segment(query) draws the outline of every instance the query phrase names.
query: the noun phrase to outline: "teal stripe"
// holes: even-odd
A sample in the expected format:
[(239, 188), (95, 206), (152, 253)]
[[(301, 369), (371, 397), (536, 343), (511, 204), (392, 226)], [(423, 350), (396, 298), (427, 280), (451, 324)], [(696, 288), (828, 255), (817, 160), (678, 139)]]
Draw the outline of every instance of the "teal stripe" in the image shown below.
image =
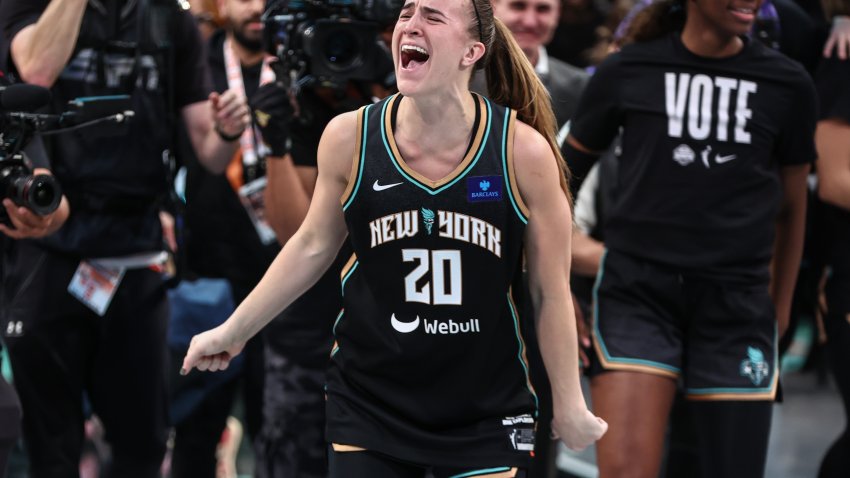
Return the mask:
[(463, 178), (474, 168), (481, 156), (485, 148), (489, 136), (492, 119), (492, 114), (490, 102), (484, 97), (485, 105), (486, 124), (484, 136), (475, 157), (463, 172), (461, 172), (455, 179), (435, 190), (428, 187), (406, 173), (400, 165), (398, 160), (394, 155), (388, 141), (386, 133), (385, 122), (386, 109), (390, 102), (389, 100), (384, 103), (381, 115), (381, 136), (386, 149), (392, 163), (399, 173), (410, 182), (424, 191), (433, 196), (438, 194), (454, 185)]
[(462, 478), (478, 476), (486, 474), (496, 473), (509, 471), (512, 469), (508, 467), (499, 467), (495, 468), (491, 468), (472, 471), (454, 475), (448, 478)]
[(505, 113), (505, 118), (502, 135), (502, 155), (503, 173), (505, 180), (505, 186), (512, 205), (518, 217), (524, 224), (528, 225), (528, 220), (518, 207), (514, 197), (513, 191), (510, 185), (510, 179), (508, 171), (509, 171), (507, 163), (507, 153), (506, 149), (507, 145), (507, 133), (510, 117), (510, 109), (506, 108)]
[(344, 291), (346, 283), (351, 276), (358, 267), (359, 265), (359, 261), (355, 261), (351, 268), (348, 272), (343, 278), (341, 282), (342, 294), (344, 297)]
[(332, 328), (332, 332), (335, 337), (336, 334), (336, 328), (344, 314), (344, 308), (342, 308), (336, 319)]
[(513, 306), (509, 292), (507, 296), (508, 305), (514, 322), (515, 331), (518, 343), (518, 359), (525, 373), (526, 379), (526, 387), (533, 397), (535, 402), (535, 416), (537, 416), (537, 411), (539, 408), (539, 403), (537, 395), (530, 387), (530, 378), (529, 371), (524, 360), (523, 359), (524, 347), (519, 328), (519, 322), (517, 314)]
[(593, 325), (596, 337), (606, 360), (610, 362), (634, 365), (640, 365), (670, 371), (678, 374), (682, 373), (680, 369), (663, 363), (647, 360), (612, 357), (608, 352), (599, 328), (599, 308), (598, 291), (604, 275), (604, 265), (609, 251), (606, 249), (601, 260), (597, 278), (592, 291), (594, 307), (593, 312)]
[(361, 139), (361, 149), (359, 159), (358, 176), (353, 191), (343, 207), (343, 211), (346, 211), (350, 206), (357, 194), (361, 183), (365, 161), (365, 155), (368, 125), (369, 124), (368, 117), (369, 111), (373, 105), (371, 104), (365, 108), (363, 115), (363, 125)]
[(331, 358), (339, 351), (339, 347), (337, 346), (335, 347), (334, 347), (330, 354)]
[(776, 325), (774, 325), (774, 332), (773, 355), (774, 357), (772, 373), (767, 387), (759, 388), (690, 388), (685, 390), (686, 394), (695, 395), (728, 394), (757, 394), (772, 393), (774, 388), (773, 385), (775, 382), (775, 374), (778, 373), (778, 330)]

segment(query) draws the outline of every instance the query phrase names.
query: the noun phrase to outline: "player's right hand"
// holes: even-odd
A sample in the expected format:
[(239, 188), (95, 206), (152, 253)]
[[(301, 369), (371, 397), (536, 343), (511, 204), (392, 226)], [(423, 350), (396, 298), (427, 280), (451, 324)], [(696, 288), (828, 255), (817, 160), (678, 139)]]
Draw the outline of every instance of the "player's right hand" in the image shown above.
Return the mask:
[(188, 374), (192, 368), (196, 368), (200, 371), (215, 371), (224, 370), (228, 367), (231, 360), (242, 351), (245, 343), (234, 342), (228, 335), (223, 325), (194, 336), (191, 341), (180, 372), (182, 376)]

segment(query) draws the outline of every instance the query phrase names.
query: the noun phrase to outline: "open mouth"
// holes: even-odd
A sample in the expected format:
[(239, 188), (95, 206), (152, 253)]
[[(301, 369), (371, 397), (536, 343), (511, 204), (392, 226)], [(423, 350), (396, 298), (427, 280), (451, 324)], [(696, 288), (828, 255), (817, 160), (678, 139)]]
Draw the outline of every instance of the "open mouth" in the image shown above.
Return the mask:
[(412, 69), (427, 62), (430, 56), (424, 48), (412, 45), (402, 45), (400, 51), (401, 66), (405, 69)]

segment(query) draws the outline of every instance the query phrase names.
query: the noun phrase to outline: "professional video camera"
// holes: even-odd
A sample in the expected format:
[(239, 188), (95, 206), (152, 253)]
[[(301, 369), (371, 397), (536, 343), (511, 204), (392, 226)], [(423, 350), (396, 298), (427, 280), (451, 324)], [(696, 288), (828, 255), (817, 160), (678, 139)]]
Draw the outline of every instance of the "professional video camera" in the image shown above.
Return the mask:
[(323, 86), (342, 86), (349, 80), (365, 80), (389, 83), (386, 77), (392, 74), (392, 59), (388, 50), (379, 39), (379, 30), (395, 22), (404, 0), (277, 0), (270, 3), (263, 16), (264, 28), (264, 44), (267, 51), (279, 59), (275, 66), (275, 71), (281, 81), (296, 89), (317, 84)]
[[(69, 102), (67, 111), (60, 114), (40, 114), (31, 112), (47, 104), (50, 100), (49, 90), (38, 86), (26, 84), (14, 84), (0, 88), (0, 199), (10, 198), (17, 205), (26, 207), (38, 215), (48, 215), (58, 208), (62, 195), (61, 187), (53, 176), (43, 174), (33, 175), (33, 164), (24, 151), (37, 131), (42, 136), (61, 133), (95, 125), (101, 126), (95, 133), (96, 137), (115, 133), (103, 123), (122, 124), (135, 114), (130, 109), (130, 96), (122, 95), (78, 98)], [(9, 219), (4, 208), (0, 208), (0, 223), (9, 224)]]
[[(32, 110), (45, 105), (49, 100), (49, 90), (31, 85), (19, 84), (6, 87), (0, 93), (0, 173), (0, 199), (10, 198), (16, 205), (26, 207), (39, 215), (47, 215), (56, 210), (60, 202), (62, 194), (60, 186), (52, 176), (43, 174), (34, 175), (32, 164), (23, 150), (29, 143), (37, 126), (34, 122), (24, 119), (30, 117), (29, 113), (9, 112), (19, 110)], [(10, 221), (4, 207), (0, 209), (0, 222), (8, 225)]]

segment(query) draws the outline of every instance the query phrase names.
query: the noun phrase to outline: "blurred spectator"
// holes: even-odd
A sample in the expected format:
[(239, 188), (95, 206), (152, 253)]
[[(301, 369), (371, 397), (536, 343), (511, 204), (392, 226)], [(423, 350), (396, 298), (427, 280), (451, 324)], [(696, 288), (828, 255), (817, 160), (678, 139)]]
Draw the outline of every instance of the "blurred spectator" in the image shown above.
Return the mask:
[[(553, 38), (559, 17), (560, 5), (559, 0), (493, 0), (494, 15), (504, 22), (531, 63), (550, 95), (559, 128), (567, 122), (575, 110), (579, 98), (588, 79), (587, 73), (549, 55), (545, 46)], [(476, 91), (485, 91), (483, 73), (475, 76), (473, 82)]]
[[(168, 306), (161, 272), (165, 257), (159, 212), (166, 204), (169, 150), (178, 115), (186, 122), (192, 143), (206, 167), (221, 172), (231, 157), (248, 119), (246, 104), (236, 93), (210, 94), (198, 31), (190, 14), (173, 1), (3, 0), (0, 4), (0, 23), (11, 44), (11, 57), (22, 80), (52, 88), (52, 112), (62, 112), (73, 98), (128, 96), (125, 107), (135, 112), (131, 121), (115, 126), (102, 125), (52, 137), (48, 144), (53, 170), (65, 191), (73, 214), (59, 231), (39, 241), (10, 241), (4, 252), (3, 328), (24, 413), (24, 435), (33, 477), (77, 476), (83, 438), (83, 397), (86, 392), (94, 411), (104, 424), (113, 459), (106, 476), (157, 477), (165, 449), (167, 429), (165, 377)], [(10, 321), (21, 325), (9, 329)]]

